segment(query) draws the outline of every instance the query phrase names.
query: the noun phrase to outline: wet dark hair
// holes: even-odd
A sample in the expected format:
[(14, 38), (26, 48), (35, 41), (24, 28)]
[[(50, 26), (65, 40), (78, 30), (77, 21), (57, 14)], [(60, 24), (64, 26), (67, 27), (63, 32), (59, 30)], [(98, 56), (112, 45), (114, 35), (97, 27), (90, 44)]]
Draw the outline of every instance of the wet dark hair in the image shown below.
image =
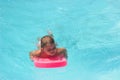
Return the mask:
[(45, 47), (47, 44), (54, 44), (55, 42), (52, 36), (48, 35), (44, 36), (41, 38), (41, 48)]

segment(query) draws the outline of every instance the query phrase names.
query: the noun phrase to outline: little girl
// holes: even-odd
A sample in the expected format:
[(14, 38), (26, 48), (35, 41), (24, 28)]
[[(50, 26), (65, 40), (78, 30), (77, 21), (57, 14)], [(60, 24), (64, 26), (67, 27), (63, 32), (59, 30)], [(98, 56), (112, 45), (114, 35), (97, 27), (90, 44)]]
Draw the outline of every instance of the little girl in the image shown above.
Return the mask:
[(47, 36), (43, 36), (40, 41), (40, 45), (39, 43), (40, 47), (38, 50), (33, 50), (35, 51), (30, 52), (30, 59), (33, 60), (33, 58), (56, 58), (63, 57), (67, 58), (67, 52), (65, 48), (56, 48), (56, 45), (54, 40), (52, 36), (50, 35), (45, 35)]

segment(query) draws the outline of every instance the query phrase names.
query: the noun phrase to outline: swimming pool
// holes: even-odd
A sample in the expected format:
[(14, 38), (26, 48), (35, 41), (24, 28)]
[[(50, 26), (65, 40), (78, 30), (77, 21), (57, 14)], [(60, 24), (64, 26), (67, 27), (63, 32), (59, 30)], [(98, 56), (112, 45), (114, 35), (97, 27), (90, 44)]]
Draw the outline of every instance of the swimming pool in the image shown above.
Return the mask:
[[(0, 80), (119, 80), (120, 68), (120, 11), (120, 0), (94, 0), (96, 1), (90, 0), (53, 0), (18, 0), (20, 1), (12, 0), (0, 0), (0, 58)], [(55, 39), (59, 47), (63, 47), (67, 48), (68, 56), (68, 66), (61, 68), (49, 69), (45, 69), (35, 68), (33, 64), (29, 58), (29, 51), (36, 49), (37, 38), (43, 36), (47, 34), (47, 30), (51, 30), (54, 34)]]

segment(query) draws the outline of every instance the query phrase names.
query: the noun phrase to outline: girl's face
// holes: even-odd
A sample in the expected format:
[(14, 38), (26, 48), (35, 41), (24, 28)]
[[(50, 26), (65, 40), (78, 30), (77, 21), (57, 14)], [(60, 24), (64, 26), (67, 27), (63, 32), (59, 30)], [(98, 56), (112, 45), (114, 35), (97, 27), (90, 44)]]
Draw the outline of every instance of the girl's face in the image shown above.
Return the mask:
[(45, 37), (41, 40), (42, 47), (44, 52), (47, 53), (47, 54), (52, 56), (56, 54), (56, 46), (54, 42), (54, 39), (51, 37), (47, 37), (49, 36)]
[(44, 47), (44, 50), (47, 54), (52, 56), (56, 54), (56, 48), (55, 44), (51, 44), (49, 45)]

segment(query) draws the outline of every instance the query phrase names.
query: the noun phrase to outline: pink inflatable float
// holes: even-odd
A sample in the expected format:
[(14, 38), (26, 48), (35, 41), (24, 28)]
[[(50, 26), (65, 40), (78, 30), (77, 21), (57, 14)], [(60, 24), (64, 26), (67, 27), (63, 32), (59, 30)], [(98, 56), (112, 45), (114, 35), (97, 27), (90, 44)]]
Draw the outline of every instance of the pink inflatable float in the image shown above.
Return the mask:
[(34, 63), (35, 67), (42, 68), (52, 68), (63, 67), (67, 65), (67, 60), (64, 58), (57, 59), (55, 58), (41, 58), (37, 59), (34, 59)]

